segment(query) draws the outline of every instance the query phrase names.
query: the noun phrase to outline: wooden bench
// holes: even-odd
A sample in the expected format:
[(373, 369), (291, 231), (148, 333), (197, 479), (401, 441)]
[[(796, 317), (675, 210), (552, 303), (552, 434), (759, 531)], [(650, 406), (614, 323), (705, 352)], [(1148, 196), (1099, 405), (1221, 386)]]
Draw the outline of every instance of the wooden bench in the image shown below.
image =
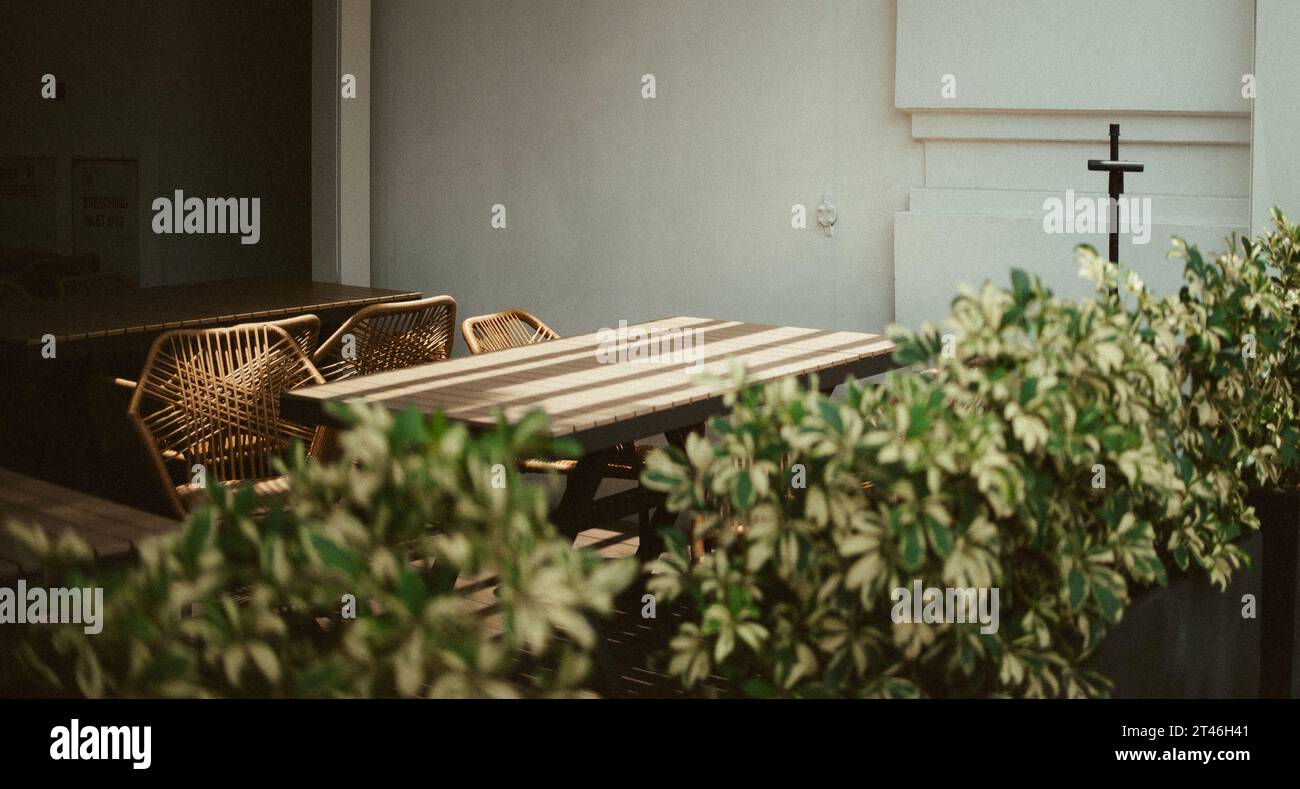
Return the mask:
[[(179, 531), (182, 523), (7, 470), (0, 467), (0, 526), (12, 520), (40, 527), (55, 541), (66, 531), (72, 531), (88, 543), (99, 561), (107, 563), (131, 559), (139, 543), (147, 537)], [(0, 578), (12, 578), (38, 570), (35, 559), (8, 535), (6, 530), (0, 529)]]

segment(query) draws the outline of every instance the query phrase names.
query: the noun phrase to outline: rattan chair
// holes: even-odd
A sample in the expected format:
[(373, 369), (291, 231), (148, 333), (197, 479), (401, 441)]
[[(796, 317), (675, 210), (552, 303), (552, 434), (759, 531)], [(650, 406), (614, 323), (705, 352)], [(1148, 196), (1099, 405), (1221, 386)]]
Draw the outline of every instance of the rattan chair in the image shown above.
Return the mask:
[(357, 376), (398, 369), (444, 360), (450, 356), (454, 340), (456, 301), (450, 296), (444, 295), (415, 301), (372, 305), (360, 310), (348, 319), (313, 355), (313, 361), (327, 381), (335, 381)]
[[(310, 454), (317, 455), (323, 435), (322, 428), (293, 423), (280, 417), (280, 394), (291, 389), (325, 381), (282, 322), (245, 324), (228, 328), (169, 331), (160, 336), (152, 346), (127, 411), (154, 463), (164, 494), (180, 518), (206, 500), (206, 491), (190, 484), (194, 467), (202, 466), (208, 485), (234, 486), (251, 482), (258, 495), (275, 497), (287, 493), (287, 482), (276, 475), (271, 459), (283, 454), (294, 439), (307, 442)], [(304, 327), (316, 319), (312, 315), (295, 320)]]
[(0, 279), (0, 299), (28, 300), (31, 298), (27, 291), (19, 283), (6, 279)]
[(120, 275), (105, 271), (97, 271), (89, 273), (66, 276), (57, 280), (57, 294), (59, 298), (84, 294), (105, 293), (117, 293), (126, 292), (134, 289), (135, 285)]
[[(539, 319), (526, 311), (512, 308), (496, 313), (468, 318), (462, 324), (462, 334), (471, 353), (478, 354), (558, 339), (559, 335)], [(637, 446), (631, 442), (614, 447), (614, 455), (606, 466), (604, 476), (618, 479), (639, 480), (645, 457), (654, 448)], [(533, 473), (555, 472), (568, 475), (576, 466), (576, 460), (522, 459), (519, 464), (522, 471)]]
[(310, 358), (315, 351), (320, 332), (320, 320), (315, 314), (305, 314), (268, 323), (281, 327), (293, 338), (305, 355)]
[(468, 318), (462, 323), (462, 334), (471, 352), (475, 354), (526, 345), (559, 338), (558, 334), (530, 313), (517, 309), (508, 309), (501, 312)]

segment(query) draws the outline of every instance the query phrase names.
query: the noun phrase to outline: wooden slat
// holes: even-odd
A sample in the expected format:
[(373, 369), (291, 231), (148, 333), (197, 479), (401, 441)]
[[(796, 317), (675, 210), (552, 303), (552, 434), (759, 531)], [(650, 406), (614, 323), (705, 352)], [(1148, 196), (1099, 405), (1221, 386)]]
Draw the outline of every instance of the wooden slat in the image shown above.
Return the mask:
[[(13, 520), (41, 527), (55, 541), (66, 531), (72, 531), (84, 539), (99, 559), (113, 559), (129, 554), (147, 537), (179, 530), (181, 523), (94, 497), (77, 491), (0, 468), (0, 524)], [(26, 571), (33, 569), (33, 560), (0, 534), (0, 578), (13, 574), (6, 571), (16, 568)]]
[[(696, 364), (680, 358), (642, 362), (624, 360), (603, 364), (596, 355), (605, 336), (593, 333), (301, 389), (286, 395), (286, 407), (302, 406), (318, 412), (325, 402), (358, 399), (397, 410), (412, 407), (425, 412), (442, 411), (451, 418), (482, 426), (492, 425), (499, 410), (512, 421), (535, 409), (551, 415), (553, 435), (578, 433), (716, 400), (726, 389), (725, 377), (736, 359), (745, 365), (754, 382), (767, 382), (785, 377), (859, 369), (865, 360), (885, 360), (893, 350), (891, 341), (876, 335), (676, 316), (627, 328), (646, 330), (688, 329), (700, 332), (697, 353), (703, 372), (687, 374)], [(643, 348), (657, 344), (652, 338), (637, 344)]]
[(44, 334), (54, 335), (59, 342), (92, 339), (219, 324), (280, 318), (300, 314), (420, 298), (420, 292), (379, 289), (299, 280), (265, 279), (246, 279), (156, 287), (106, 294), (91, 293), (55, 300), (37, 300), (9, 303), (0, 315), (0, 342), (30, 346), (39, 345)]

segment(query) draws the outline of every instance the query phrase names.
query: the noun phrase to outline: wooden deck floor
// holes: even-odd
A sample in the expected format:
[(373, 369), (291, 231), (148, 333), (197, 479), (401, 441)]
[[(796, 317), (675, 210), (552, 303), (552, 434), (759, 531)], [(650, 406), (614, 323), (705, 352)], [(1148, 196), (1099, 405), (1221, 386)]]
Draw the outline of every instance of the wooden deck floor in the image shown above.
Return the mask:
[[(606, 669), (593, 679), (601, 696), (628, 698), (672, 698), (686, 696), (676, 682), (664, 674), (646, 667), (646, 657), (666, 644), (667, 634), (676, 629), (680, 614), (661, 608), (656, 612), (662, 620), (644, 620), (640, 615), (640, 593), (630, 595), (626, 603), (617, 607), (614, 615), (605, 621), (604, 644), (599, 660), (607, 661)], [(577, 547), (596, 551), (608, 559), (634, 556), (639, 544), (635, 521), (621, 521), (582, 532), (574, 542)], [(495, 576), (488, 575), (459, 579), (456, 589), (488, 616), (489, 626), (500, 632), (501, 623), (497, 605)]]
[[(576, 547), (595, 550), (606, 558), (624, 558), (634, 555), (639, 545), (634, 523), (619, 522), (602, 528), (591, 529), (580, 533), (575, 542)], [(490, 626), (497, 631), (501, 630), (499, 616), (490, 611), (496, 606), (496, 578), (490, 574), (471, 577), (460, 577), (455, 588), (478, 607), (488, 612)]]

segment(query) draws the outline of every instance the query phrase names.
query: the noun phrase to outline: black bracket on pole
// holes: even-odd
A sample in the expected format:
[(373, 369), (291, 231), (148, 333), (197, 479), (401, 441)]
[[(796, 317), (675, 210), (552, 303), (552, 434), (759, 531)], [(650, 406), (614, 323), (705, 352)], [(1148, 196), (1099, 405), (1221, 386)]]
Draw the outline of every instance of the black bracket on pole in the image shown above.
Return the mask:
[(1109, 261), (1118, 263), (1118, 235), (1119, 231), (1118, 212), (1119, 199), (1124, 189), (1123, 172), (1144, 172), (1144, 164), (1139, 162), (1119, 160), (1119, 144), (1120, 128), (1119, 124), (1109, 124), (1110, 158), (1105, 160), (1088, 160), (1088, 170), (1109, 172), (1108, 228), (1109, 232)]

